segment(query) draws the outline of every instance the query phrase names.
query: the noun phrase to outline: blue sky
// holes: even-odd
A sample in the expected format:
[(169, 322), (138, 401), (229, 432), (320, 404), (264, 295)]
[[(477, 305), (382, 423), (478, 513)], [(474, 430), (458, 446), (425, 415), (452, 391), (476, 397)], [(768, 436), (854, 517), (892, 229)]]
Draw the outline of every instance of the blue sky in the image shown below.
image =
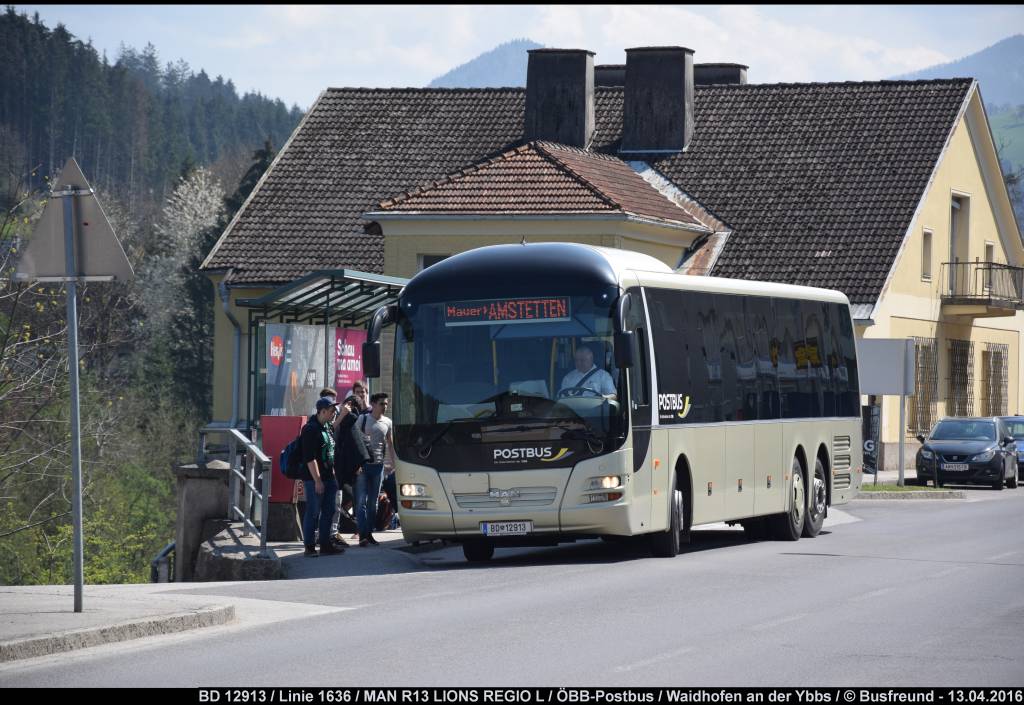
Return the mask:
[(255, 90), (306, 109), (327, 86), (419, 86), (505, 41), (527, 37), (548, 46), (588, 48), (596, 52), (597, 63), (623, 63), (625, 47), (673, 44), (693, 48), (697, 62), (736, 62), (750, 65), (750, 82), (874, 80), (961, 58), (1024, 30), (1024, 6), (913, 5), (909, 6), (623, 6), (529, 6), (445, 6), (143, 5), (15, 5), (20, 12), (38, 12), (48, 27), (62, 21), (77, 38), (90, 39), (113, 60), (121, 43), (140, 48), (152, 41), (164, 62), (184, 59), (195, 69), (232, 79), (240, 91)]

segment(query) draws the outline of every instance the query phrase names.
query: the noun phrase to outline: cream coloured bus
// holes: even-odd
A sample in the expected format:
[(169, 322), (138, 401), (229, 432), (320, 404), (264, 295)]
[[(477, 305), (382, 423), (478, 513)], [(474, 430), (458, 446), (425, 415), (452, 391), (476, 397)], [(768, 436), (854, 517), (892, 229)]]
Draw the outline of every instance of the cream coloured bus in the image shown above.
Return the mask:
[(364, 368), (372, 377), (380, 374), (379, 334), (384, 323), (395, 324), (393, 405), (401, 525), (407, 540), (445, 539), (460, 542), (469, 561), (490, 560), (495, 546), (552, 544), (581, 538), (648, 535), (655, 555), (676, 556), (694, 526), (722, 521), (741, 524), (751, 534), (789, 540), (818, 535), (829, 506), (847, 502), (860, 489), (862, 466), (859, 394), (854, 334), (847, 297), (836, 291), (758, 282), (678, 275), (656, 259), (638, 253), (565, 243), (490, 246), (453, 256), (419, 273), (403, 288), (397, 305), (376, 311), (364, 351)]

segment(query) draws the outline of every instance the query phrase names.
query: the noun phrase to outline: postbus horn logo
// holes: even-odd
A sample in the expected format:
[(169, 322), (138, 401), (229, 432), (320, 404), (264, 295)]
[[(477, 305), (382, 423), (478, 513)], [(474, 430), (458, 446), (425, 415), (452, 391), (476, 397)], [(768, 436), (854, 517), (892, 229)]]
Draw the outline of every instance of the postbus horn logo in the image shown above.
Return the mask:
[(275, 367), (280, 365), (283, 357), (284, 347), (282, 338), (276, 335), (272, 337), (270, 344), (270, 358), (272, 363)]

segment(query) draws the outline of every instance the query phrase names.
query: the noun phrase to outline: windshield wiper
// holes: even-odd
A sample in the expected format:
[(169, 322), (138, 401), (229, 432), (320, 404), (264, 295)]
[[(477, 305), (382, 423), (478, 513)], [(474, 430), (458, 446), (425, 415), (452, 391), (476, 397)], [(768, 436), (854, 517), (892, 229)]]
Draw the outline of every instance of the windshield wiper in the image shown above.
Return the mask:
[(438, 433), (430, 440), (422, 445), (418, 453), (421, 459), (425, 459), (428, 457), (434, 444), (447, 434), (456, 423), (469, 422), (478, 422), (489, 417), (486, 416), (481, 418), (468, 418), (452, 419), (446, 422), (442, 430)]

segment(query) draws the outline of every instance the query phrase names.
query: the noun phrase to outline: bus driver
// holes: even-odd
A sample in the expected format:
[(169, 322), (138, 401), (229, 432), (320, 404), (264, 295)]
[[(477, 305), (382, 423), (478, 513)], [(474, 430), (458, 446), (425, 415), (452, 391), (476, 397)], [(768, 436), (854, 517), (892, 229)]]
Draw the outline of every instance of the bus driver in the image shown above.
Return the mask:
[(611, 375), (606, 371), (595, 366), (593, 352), (588, 346), (583, 345), (577, 348), (574, 358), (576, 368), (565, 375), (562, 381), (559, 396), (576, 396), (585, 395), (587, 391), (611, 400), (616, 400), (616, 391)]

